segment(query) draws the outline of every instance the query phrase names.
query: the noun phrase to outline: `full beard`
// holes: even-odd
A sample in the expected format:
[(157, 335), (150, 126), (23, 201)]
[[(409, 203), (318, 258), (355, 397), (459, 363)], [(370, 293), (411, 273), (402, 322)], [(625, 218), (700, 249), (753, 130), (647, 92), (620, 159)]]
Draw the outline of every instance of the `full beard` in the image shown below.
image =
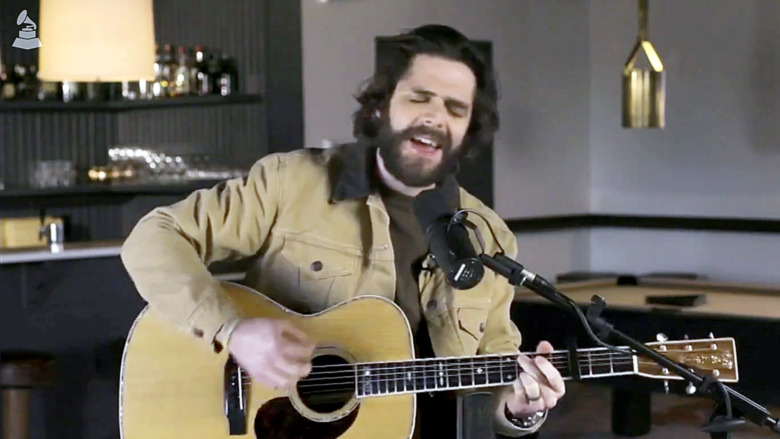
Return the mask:
[[(448, 175), (457, 170), (462, 148), (453, 149), (451, 139), (448, 135), (434, 129), (426, 127), (411, 127), (401, 131), (393, 131), (386, 123), (375, 140), (387, 171), (402, 183), (410, 187), (426, 187), (440, 182)], [(427, 134), (441, 146), (441, 158), (438, 164), (431, 168), (427, 168), (428, 161), (421, 157), (414, 155), (408, 156), (404, 155), (403, 146), (404, 141), (411, 141), (413, 136)]]

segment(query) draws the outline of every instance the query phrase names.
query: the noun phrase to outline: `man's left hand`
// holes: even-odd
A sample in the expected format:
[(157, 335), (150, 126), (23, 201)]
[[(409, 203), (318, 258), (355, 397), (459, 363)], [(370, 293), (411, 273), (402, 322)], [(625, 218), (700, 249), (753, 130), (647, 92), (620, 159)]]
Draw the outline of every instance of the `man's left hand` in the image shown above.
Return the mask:
[[(513, 383), (513, 393), (509, 394), (506, 401), (507, 407), (512, 414), (519, 417), (528, 415), (555, 407), (559, 399), (565, 395), (565, 386), (564, 381), (558, 370), (543, 356), (537, 356), (532, 360), (527, 355), (519, 354), (518, 362), (522, 371)], [(550, 353), (554, 351), (553, 347), (548, 341), (541, 341), (537, 347), (537, 353)]]

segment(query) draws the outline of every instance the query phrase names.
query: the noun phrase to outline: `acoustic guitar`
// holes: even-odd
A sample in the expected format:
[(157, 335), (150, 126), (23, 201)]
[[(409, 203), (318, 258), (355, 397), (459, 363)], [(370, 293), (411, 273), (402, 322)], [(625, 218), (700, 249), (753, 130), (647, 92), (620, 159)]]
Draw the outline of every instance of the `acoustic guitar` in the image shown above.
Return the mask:
[[(390, 300), (373, 296), (361, 296), (313, 315), (302, 315), (287, 309), (251, 288), (224, 281), (223, 288), (246, 316), (289, 320), (315, 339), (317, 344), (311, 373), (290, 389), (276, 390), (257, 384), (233, 361), (226, 349), (217, 355), (199, 340), (175, 328), (147, 307), (140, 313), (129, 332), (122, 361), (120, 388), (120, 430), (123, 439), (211, 439), (241, 437), (262, 439), (293, 438), (394, 439), (411, 437), (414, 427), (417, 393), (479, 388), (511, 384), (520, 372), (515, 355), (484, 355), (452, 358), (414, 359), (413, 341), (407, 320), (401, 309)], [(555, 351), (546, 356), (567, 380), (633, 375), (666, 380), (682, 379), (649, 360), (600, 348)], [(735, 341), (731, 338), (704, 339), (647, 343), (653, 349), (694, 370), (715, 375), (724, 382), (738, 382), (738, 375)]]

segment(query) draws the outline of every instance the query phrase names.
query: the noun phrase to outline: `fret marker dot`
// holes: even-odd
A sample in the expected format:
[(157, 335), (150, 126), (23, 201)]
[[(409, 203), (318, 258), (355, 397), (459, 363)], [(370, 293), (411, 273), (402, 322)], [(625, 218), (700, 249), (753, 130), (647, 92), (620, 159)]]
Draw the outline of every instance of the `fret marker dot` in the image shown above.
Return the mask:
[(483, 373), (483, 369), (482, 368), (478, 368), (477, 371), (477, 373), (481, 373), (479, 374)]
[(512, 380), (513, 378), (514, 377), (510, 374), (511, 375), (507, 375), (507, 380)]
[(366, 376), (369, 376), (371, 374), (369, 370), (366, 370), (365, 373)]

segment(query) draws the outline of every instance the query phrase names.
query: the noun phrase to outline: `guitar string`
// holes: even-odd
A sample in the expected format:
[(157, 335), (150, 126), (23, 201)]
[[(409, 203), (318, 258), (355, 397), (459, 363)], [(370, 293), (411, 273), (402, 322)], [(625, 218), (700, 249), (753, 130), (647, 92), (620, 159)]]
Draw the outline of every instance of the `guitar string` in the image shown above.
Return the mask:
[[(390, 371), (407, 371), (420, 370), (424, 371), (429, 370), (433, 370), (437, 371), (441, 369), (449, 370), (455, 368), (460, 369), (464, 367), (504, 367), (510, 364), (515, 365), (516, 361), (496, 360), (492, 360), (481, 362), (473, 362), (466, 360), (467, 361), (450, 362), (424, 363), (398, 363), (396, 366), (391, 363), (374, 363), (367, 367), (359, 367), (363, 370), (370, 370), (371, 373), (384, 373)], [(344, 373), (355, 374), (357, 368), (353, 365), (331, 365), (331, 367), (339, 367), (338, 370), (330, 370), (326, 371), (320, 370), (320, 366), (315, 366), (309, 376), (320, 376)], [(580, 363), (581, 367), (589, 364), (594, 367), (607, 366), (610, 364), (626, 364), (633, 363), (633, 359), (622, 357), (610, 359), (598, 359), (594, 361)], [(568, 366), (568, 358), (558, 358), (551, 361), (554, 366)]]
[[(346, 381), (332, 381), (327, 383), (313, 384), (309, 378), (302, 382), (298, 385), (302, 390), (316, 387), (331, 386), (346, 387), (350, 389), (354, 387), (356, 379), (353, 371), (346, 376), (340, 377)], [(499, 367), (493, 366), (487, 368), (481, 373), (470, 374), (468, 373), (464, 375), (461, 369), (458, 375), (453, 375), (449, 372), (446, 378), (448, 382), (456, 376), (460, 377), (462, 383), (464, 376), (467, 380), (470, 376), (473, 382), (485, 375), (486, 385), (492, 376), (503, 372)], [(374, 375), (375, 380), (364, 381), (362, 385), (375, 385), (395, 383), (397, 389), (399, 381), (407, 381), (407, 379), (399, 380), (399, 375), (405, 375), (398, 373), (393, 374), (386, 374), (382, 376)], [(428, 376), (415, 376), (412, 381), (418, 383), (422, 380), (424, 387), (426, 381), (439, 381), (444, 377), (430, 375)], [(587, 374), (581, 371), (581, 375), (588, 376), (603, 375), (608, 373), (598, 373), (601, 371), (595, 371), (590, 370)], [(628, 372), (630, 370), (619, 371), (615, 371), (613, 367), (608, 374)], [(245, 384), (250, 383), (251, 379), (246, 378), (241, 381)], [(626, 365), (626, 363), (618, 365), (613, 364), (612, 366)], [(653, 365), (653, 362), (642, 362)], [(588, 366), (580, 364), (580, 370), (584, 366)], [(607, 363), (601, 366), (606, 367)]]
[[(407, 392), (409, 387), (414, 387), (410, 391), (419, 392), (442, 389), (442, 387), (449, 388), (468, 387), (475, 385), (507, 384), (517, 378), (516, 377), (504, 379), (502, 374), (498, 380), (494, 379), (501, 372), (494, 367), (477, 374), (464, 374), (443, 376), (416, 376), (411, 380), (412, 386), (404, 385), (408, 380), (401, 380), (397, 378), (375, 377), (371, 380), (356, 383), (363, 388), (369, 386), (370, 390), (376, 393), (390, 393)], [(349, 380), (329, 383), (311, 384), (307, 380), (302, 382), (297, 386), (300, 393), (310, 395), (321, 393), (331, 393), (337, 390), (347, 390), (351, 392), (355, 390), (356, 381), (353, 375)], [(596, 373), (581, 373), (584, 377), (608, 374), (602, 374)], [(618, 371), (613, 370), (610, 374), (628, 372), (630, 370)], [(450, 384), (457, 376), (459, 384)], [(370, 392), (363, 392), (363, 396), (372, 394)], [(464, 385), (462, 381), (472, 381)], [(322, 387), (331, 388), (323, 391)], [(442, 381), (447, 385), (440, 385)]]
[[(382, 364), (397, 363), (403, 363), (407, 361), (412, 361), (416, 364), (440, 362), (443, 361), (471, 361), (472, 358), (476, 361), (485, 361), (482, 359), (488, 359), (488, 361), (503, 361), (509, 358), (517, 358), (517, 355), (511, 354), (505, 354), (503, 355), (496, 355), (454, 358), (449, 357), (443, 358), (417, 358), (417, 359), (383, 362), (373, 362), (353, 363), (349, 365), (342, 364), (317, 366), (318, 370), (330, 368), (335, 368), (348, 366), (352, 367), (357, 366), (369, 365), (370, 366)], [(621, 353), (610, 352), (605, 349), (596, 353), (589, 353), (594, 351), (579, 352), (577, 356), (581, 359), (610, 357), (613, 358), (634, 358)], [(542, 356), (550, 360), (564, 360), (568, 361), (569, 355), (567, 351), (555, 351), (551, 353), (522, 353), (532, 359), (537, 356)], [(707, 352), (715, 352), (711, 349), (695, 349), (691, 350), (681, 350), (665, 351), (665, 353), (684, 353)]]
[[(463, 381), (472, 381), (464, 386), (467, 387), (475, 384), (480, 385), (508, 383), (516, 378), (513, 373), (513, 378), (504, 379), (503, 370), (493, 366), (486, 369), (481, 373), (453, 374), (445, 376), (415, 376), (411, 381), (413, 390), (426, 390), (437, 389), (441, 387), (464, 387)], [(375, 379), (356, 383), (365, 389), (367, 385), (372, 391), (388, 393), (394, 393), (400, 391), (397, 389), (408, 387), (403, 385), (408, 379), (398, 379), (398, 373), (390, 379), (386, 376), (374, 376)], [(323, 387), (335, 387), (341, 390), (347, 389), (351, 391), (355, 389), (356, 378), (354, 374), (349, 380), (326, 383), (310, 384), (308, 379), (302, 382), (297, 386), (300, 392), (307, 394), (325, 393), (329, 390), (322, 390)], [(450, 382), (457, 377), (460, 384), (450, 386)], [(443, 381), (447, 385), (437, 385)], [(382, 390), (379, 386), (383, 386), (387, 390)], [(595, 374), (581, 374), (585, 375), (597, 375)], [(620, 373), (619, 370), (612, 373)], [(427, 383), (433, 383), (430, 387)], [(494, 379), (498, 375), (498, 380)]]
[[(370, 373), (387, 377), (406, 375), (410, 372), (424, 373), (437, 372), (455, 373), (454, 371), (463, 371), (464, 366), (468, 370), (479, 367), (490, 370), (501, 369), (507, 366), (506, 362), (493, 360), (482, 363), (463, 362), (459, 363), (415, 364), (394, 366), (387, 364), (380, 366), (369, 367)], [(327, 380), (337, 378), (340, 373), (351, 378), (358, 372), (353, 365), (340, 365), (340, 370), (321, 371), (317, 368), (307, 376), (306, 381)], [(633, 364), (633, 359), (623, 358), (608, 360), (602, 360), (580, 362), (579, 367), (587, 369), (612, 367)], [(561, 361), (551, 361), (556, 368), (568, 367), (568, 359)], [(654, 365), (657, 363), (650, 361), (638, 360), (637, 364)], [(252, 379), (246, 376), (241, 377), (245, 379)], [(319, 378), (329, 374), (330, 377)], [(510, 364), (515, 365), (515, 361)]]
[[(438, 371), (442, 369), (447, 370), (461, 369), (464, 367), (481, 367), (485, 366), (506, 367), (516, 364), (515, 360), (509, 361), (504, 360), (492, 359), (485, 362), (464, 360), (456, 360), (456, 362), (448, 362), (406, 363), (398, 363), (394, 365), (391, 363), (373, 363), (368, 367), (362, 366), (361, 369), (367, 369), (374, 373), (387, 373), (389, 370), (397, 373), (405, 373), (409, 371), (427, 371), (431, 370)], [(329, 375), (346, 373), (355, 375), (357, 368), (353, 365), (330, 365), (330, 370), (321, 370), (324, 366), (315, 366), (308, 377), (318, 376), (317, 377)], [(618, 356), (608, 359), (598, 359), (589, 362), (585, 362), (584, 367), (589, 364), (593, 367), (607, 366), (611, 364), (616, 365), (621, 365), (633, 363), (633, 359), (623, 356)], [(568, 358), (555, 358), (550, 362), (555, 366), (561, 366), (568, 367)], [(332, 369), (338, 367), (337, 371)]]
[[(372, 383), (398, 381), (400, 378), (405, 381), (409, 372), (423, 373), (438, 372), (447, 373), (447, 377), (462, 376), (479, 376), (493, 374), (498, 374), (504, 372), (504, 366), (500, 364), (487, 364), (481, 373), (476, 371), (466, 370), (459, 368), (448, 367), (432, 369), (419, 369), (398, 370), (386, 369), (391, 373), (376, 374), (371, 377), (376, 379)], [(357, 378), (355, 375), (355, 370), (343, 370), (344, 375), (340, 376), (325, 378), (306, 378), (298, 386), (305, 387), (329, 386), (346, 385), (354, 385)], [(617, 363), (613, 362), (611, 365), (608, 363), (592, 364), (590, 367), (586, 364), (580, 364), (580, 371), (584, 368), (590, 370), (594, 367), (605, 367), (612, 366), (612, 373), (621, 371), (614, 371), (614, 367), (619, 367), (634, 363), (632, 362), (623, 362)], [(412, 379), (419, 380), (431, 379), (438, 380), (442, 376), (432, 375), (427, 376), (416, 376)], [(243, 377), (242, 381), (246, 383), (251, 381), (251, 377)], [(514, 367), (513, 369), (505, 372), (523, 371)], [(329, 381), (323, 384), (313, 383), (315, 381)], [(592, 375), (592, 373), (580, 373), (583, 375)], [(360, 375), (360, 379), (365, 380), (364, 375)], [(340, 379), (345, 381), (336, 381)]]
[[(467, 362), (459, 363), (447, 363), (419, 365), (403, 365), (395, 366), (389, 365), (378, 367), (361, 368), (363, 371), (368, 370), (372, 373), (385, 373), (389, 371), (396, 372), (400, 371), (405, 372), (418, 370), (425, 371), (429, 371), (452, 370), (465, 368), (494, 367), (512, 367), (517, 363), (501, 361), (503, 362), (491, 361), (492, 362), (478, 363)], [(343, 369), (335, 371), (319, 371), (316, 367), (308, 376), (317, 376), (317, 377), (342, 373), (348, 373), (355, 374), (357, 369), (345, 365)], [(607, 361), (601, 360), (588, 363), (580, 363), (581, 367), (589, 364), (593, 367), (609, 366), (610, 364), (617, 365), (633, 364), (633, 360), (629, 359), (621, 359), (613, 361)], [(568, 361), (554, 361), (550, 363), (557, 367), (568, 367)]]

